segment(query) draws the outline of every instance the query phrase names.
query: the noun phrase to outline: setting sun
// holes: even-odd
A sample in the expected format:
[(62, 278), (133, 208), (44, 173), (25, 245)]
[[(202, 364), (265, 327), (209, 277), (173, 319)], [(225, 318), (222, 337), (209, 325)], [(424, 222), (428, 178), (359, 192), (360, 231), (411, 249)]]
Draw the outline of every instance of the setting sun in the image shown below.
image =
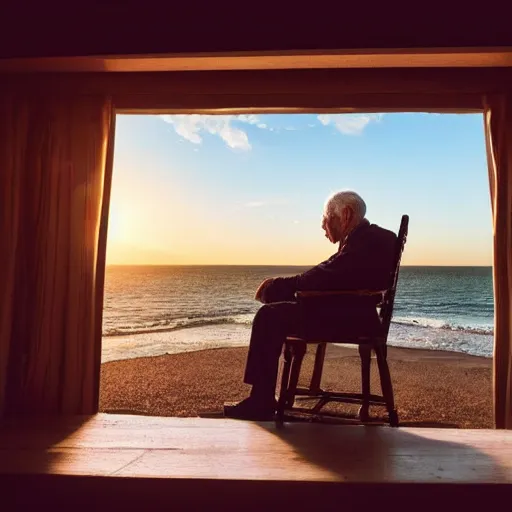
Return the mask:
[(111, 205), (110, 208), (108, 226), (108, 236), (109, 242), (113, 243), (118, 242), (122, 239), (123, 229), (123, 222), (122, 217), (119, 212), (115, 205)]

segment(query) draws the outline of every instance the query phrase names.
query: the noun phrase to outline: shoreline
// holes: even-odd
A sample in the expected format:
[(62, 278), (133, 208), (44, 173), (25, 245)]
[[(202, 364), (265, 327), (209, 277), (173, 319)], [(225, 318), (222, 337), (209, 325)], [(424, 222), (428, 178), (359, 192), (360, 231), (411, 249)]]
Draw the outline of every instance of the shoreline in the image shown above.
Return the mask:
[[(193, 326), (167, 331), (154, 331), (138, 334), (128, 334), (112, 336), (103, 336), (102, 341), (102, 363), (123, 360), (205, 350), (217, 348), (248, 347), (249, 342), (251, 326), (247, 324), (225, 324)], [(398, 349), (421, 351), (428, 353), (440, 352), (445, 354), (466, 355), (473, 357), (482, 357), (489, 360), (493, 359), (490, 345), (492, 337), (480, 334), (469, 337), (463, 337), (458, 331), (444, 331), (440, 334), (450, 336), (446, 345), (440, 339), (431, 337), (440, 335), (434, 328), (405, 326), (395, 323), (390, 332), (388, 346)], [(474, 346), (481, 354), (470, 354), (468, 350)], [(450, 350), (457, 346), (467, 350)], [(480, 340), (481, 346), (475, 345)]]
[(250, 326), (241, 324), (216, 325), (214, 330), (209, 326), (191, 327), (170, 332), (150, 332), (142, 334), (102, 337), (102, 363), (173, 354), (194, 352), (216, 348), (241, 347), (248, 346), (250, 331)]

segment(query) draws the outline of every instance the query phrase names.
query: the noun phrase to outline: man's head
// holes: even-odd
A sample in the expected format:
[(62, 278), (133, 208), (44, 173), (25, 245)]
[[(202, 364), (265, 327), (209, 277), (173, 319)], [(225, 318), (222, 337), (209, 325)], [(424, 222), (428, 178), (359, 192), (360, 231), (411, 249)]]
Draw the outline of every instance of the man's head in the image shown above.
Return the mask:
[(322, 220), (322, 228), (325, 232), (325, 236), (333, 243), (341, 241), (365, 218), (366, 210), (366, 205), (362, 198), (356, 193), (352, 191), (340, 191), (330, 196), (325, 203), (323, 219)]

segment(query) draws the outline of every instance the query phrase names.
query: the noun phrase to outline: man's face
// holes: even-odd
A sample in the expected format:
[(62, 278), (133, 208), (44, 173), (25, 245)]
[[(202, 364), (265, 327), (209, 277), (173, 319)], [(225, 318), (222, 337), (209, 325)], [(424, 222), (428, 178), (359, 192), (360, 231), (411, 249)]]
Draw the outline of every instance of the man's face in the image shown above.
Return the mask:
[(335, 215), (326, 211), (322, 218), (322, 228), (325, 232), (325, 236), (328, 238), (331, 243), (335, 243), (339, 242), (342, 238), (343, 234), (343, 227), (340, 219)]
[(325, 210), (322, 220), (322, 228), (325, 232), (325, 236), (333, 243), (337, 243), (344, 239), (349, 232), (354, 219), (354, 213), (350, 207), (346, 206), (341, 211), (341, 216), (338, 216), (332, 213), (329, 209)]

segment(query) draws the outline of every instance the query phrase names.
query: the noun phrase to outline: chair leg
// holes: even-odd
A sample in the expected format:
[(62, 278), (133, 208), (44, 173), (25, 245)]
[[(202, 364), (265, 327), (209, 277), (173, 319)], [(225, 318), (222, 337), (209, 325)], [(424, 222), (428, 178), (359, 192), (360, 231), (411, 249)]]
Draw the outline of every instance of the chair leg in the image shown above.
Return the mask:
[(370, 384), (371, 356), (371, 347), (363, 345), (359, 345), (359, 353), (361, 361), (361, 372), (362, 388), (363, 402), (359, 410), (358, 415), (360, 421), (365, 422), (369, 420), (369, 406)]
[(286, 343), (285, 342), (283, 350), (283, 365), (279, 398), (278, 401), (276, 415), (276, 419), (280, 422), (282, 422), (284, 417), (284, 413), (287, 402), (289, 384), (291, 367), (293, 358), (290, 344)]
[(389, 422), (392, 427), (397, 427), (399, 422), (397, 412), (395, 408), (393, 391), (390, 373), (387, 361), (387, 351), (385, 346), (379, 346), (375, 348), (383, 396), (385, 400), (389, 416)]
[(321, 392), (321, 381), (326, 350), (327, 343), (320, 343), (317, 347), (315, 358), (314, 367), (310, 383), (309, 390), (311, 394), (316, 394)]
[(293, 356), (291, 368), (291, 371), (288, 388), (286, 405), (291, 408), (294, 403), (302, 362), (307, 349), (306, 343), (294, 343), (292, 349)]

